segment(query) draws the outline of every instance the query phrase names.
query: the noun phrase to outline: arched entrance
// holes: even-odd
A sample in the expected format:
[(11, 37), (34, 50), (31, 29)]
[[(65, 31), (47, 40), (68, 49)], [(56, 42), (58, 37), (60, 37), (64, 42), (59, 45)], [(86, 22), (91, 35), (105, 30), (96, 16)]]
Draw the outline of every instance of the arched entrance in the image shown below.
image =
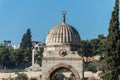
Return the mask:
[(50, 80), (51, 76), (54, 72), (55, 71), (60, 68), (64, 68), (63, 67), (68, 69), (74, 74), (75, 78), (75, 80), (80, 80), (80, 77), (78, 73), (75, 69), (73, 69), (75, 68), (70, 65), (63, 63), (59, 63), (59, 64), (54, 66), (48, 71), (46, 75), (45, 80)]

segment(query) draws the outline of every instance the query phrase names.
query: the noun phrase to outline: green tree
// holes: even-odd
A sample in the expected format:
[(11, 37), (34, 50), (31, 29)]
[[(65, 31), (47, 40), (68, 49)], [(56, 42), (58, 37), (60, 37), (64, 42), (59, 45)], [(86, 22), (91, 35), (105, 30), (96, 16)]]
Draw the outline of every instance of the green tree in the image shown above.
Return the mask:
[(30, 80), (38, 80), (35, 78), (30, 78)]
[(10, 67), (11, 59), (10, 61), (10, 56), (8, 48), (1, 46), (0, 49), (0, 67), (3, 68), (9, 68)]
[(31, 34), (31, 30), (28, 28), (26, 33), (23, 35), (22, 42), (20, 44), (20, 48), (24, 49), (29, 48), (31, 49), (32, 45), (31, 40), (32, 35)]
[(64, 75), (60, 73), (56, 73), (51, 79), (52, 80), (62, 80), (66, 77)]
[(98, 39), (102, 40), (100, 39), (105, 39), (105, 36), (103, 34), (100, 34), (98, 35)]
[(95, 72), (99, 70), (101, 70), (103, 64), (103, 60), (99, 60), (101, 61), (94, 61), (90, 62), (85, 65), (85, 70)]
[(101, 75), (103, 78), (103, 80), (119, 80), (119, 77), (118, 77), (120, 73), (120, 67), (119, 69), (120, 65), (120, 38), (119, 23), (119, 0), (116, 0), (114, 9), (112, 13), (112, 17), (110, 21), (109, 29), (109, 33), (107, 37), (107, 43), (108, 41), (105, 54), (105, 65), (103, 67), (103, 74)]
[(84, 52), (84, 56), (89, 57), (87, 56), (92, 56), (100, 54), (100, 55), (103, 54), (104, 54), (106, 45), (107, 45), (107, 41), (105, 36), (103, 34), (99, 34), (98, 36), (99, 37), (94, 39), (88, 40), (82, 40), (82, 44), (84, 45), (84, 50), (85, 48)]
[(16, 67), (22, 67), (24, 65), (22, 65), (24, 61), (24, 58), (23, 53), (24, 53), (21, 49), (17, 49), (19, 50), (16, 50), (13, 52), (11, 57), (12, 57), (13, 62), (14, 62)]
[[(19, 49), (15, 49), (17, 50), (10, 50), (10, 56), (12, 68), (24, 68), (30, 65), (31, 62), (29, 61), (32, 60), (28, 58), (32, 56), (29, 56), (30, 54), (29, 49), (28, 52), (26, 48), (26, 50)], [(27, 55), (28, 53), (29, 55)]]
[(92, 46), (90, 42), (90, 40), (82, 40), (82, 42), (81, 42), (84, 46), (84, 56), (86, 56), (87, 57), (92, 55)]
[(105, 36), (104, 38), (104, 35), (100, 34), (99, 36), (98, 34), (98, 38), (100, 42), (98, 44), (98, 51), (97, 49), (98, 53), (103, 54), (105, 53), (105, 48), (107, 44), (107, 40)]
[(32, 62), (31, 63), (32, 57), (32, 53), (30, 48), (26, 48), (24, 51), (23, 55), (24, 57), (24, 61), (26, 66), (30, 66)]
[(32, 35), (31, 34), (31, 30), (28, 28), (26, 32), (23, 36), (22, 40), (20, 44), (20, 49), (23, 50), (22, 53), (23, 51), (22, 55), (23, 53), (23, 58), (25, 66), (30, 66), (31, 65), (32, 51), (32, 43), (31, 39)]
[(97, 71), (95, 64), (94, 65), (91, 61), (91, 63), (89, 63), (86, 69), (88, 70), (86, 71), (90, 71), (95, 72)]
[(14, 79), (17, 80), (28, 80), (28, 78), (26, 74), (18, 74), (16, 78)]
[(42, 54), (44, 50), (43, 46), (42, 48), (41, 46), (38, 51), (37, 49), (37, 53), (39, 53), (35, 55), (35, 59), (36, 59), (38, 64), (41, 66), (42, 66), (42, 59), (43, 55)]
[(100, 53), (99, 50), (99, 44), (100, 40), (98, 39), (93, 39), (91, 40), (92, 50), (92, 56), (96, 55)]

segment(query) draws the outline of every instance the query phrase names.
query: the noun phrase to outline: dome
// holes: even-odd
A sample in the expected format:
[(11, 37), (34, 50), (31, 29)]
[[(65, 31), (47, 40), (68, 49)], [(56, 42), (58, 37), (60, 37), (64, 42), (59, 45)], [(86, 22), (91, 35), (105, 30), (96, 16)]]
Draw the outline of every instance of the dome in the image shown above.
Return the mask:
[(56, 26), (51, 29), (47, 36), (46, 40), (46, 44), (47, 46), (52, 45), (80, 45), (80, 38), (79, 34), (75, 28), (70, 25), (66, 23), (65, 22), (65, 14), (63, 14), (63, 19), (62, 24)]

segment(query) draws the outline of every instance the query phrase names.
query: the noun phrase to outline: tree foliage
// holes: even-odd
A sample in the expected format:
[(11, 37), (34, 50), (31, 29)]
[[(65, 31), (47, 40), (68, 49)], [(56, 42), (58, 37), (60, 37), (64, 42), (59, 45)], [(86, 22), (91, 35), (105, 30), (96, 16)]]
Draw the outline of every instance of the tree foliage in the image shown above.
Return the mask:
[[(53, 73), (51, 76), (51, 80), (64, 80), (65, 76), (66, 77), (63, 73), (64, 72), (71, 72), (69, 69), (65, 68), (61, 68), (59, 69), (54, 72)], [(72, 75), (71, 78), (75, 76), (73, 75)]]
[(105, 65), (103, 67), (103, 76), (102, 74), (103, 80), (119, 80), (118, 76), (120, 75), (120, 67), (119, 69), (120, 65), (120, 38), (119, 23), (119, 0), (116, 0), (114, 9), (112, 13), (112, 17), (110, 21), (109, 28), (109, 33), (107, 37), (107, 41), (108, 43), (106, 48), (105, 57)]
[(17, 80), (28, 80), (28, 78), (26, 74), (18, 74), (16, 78), (14, 79)]
[(31, 32), (29, 28), (28, 28), (26, 33), (24, 34), (21, 42), (20, 45), (21, 48), (24, 49), (30, 48), (30, 50), (32, 46), (31, 39), (32, 35), (31, 37)]
[(107, 45), (107, 40), (106, 38), (103, 34), (99, 34), (97, 38), (92, 39), (88, 40), (82, 40), (83, 46), (84, 44), (84, 50), (85, 48), (84, 52), (84, 56), (87, 57), (91, 57), (96, 55), (100, 55), (101, 57), (100, 61), (86, 62), (85, 61), (85, 65), (84, 69), (88, 71), (96, 72), (97, 70), (101, 70), (102, 66), (100, 66), (104, 64), (104, 60), (102, 59), (104, 59), (103, 55), (105, 54), (105, 50)]
[[(30, 50), (28, 49), (22, 50), (21, 48), (19, 49), (14, 50), (13, 48), (3, 47), (5, 46), (0, 46), (0, 69), (16, 68), (25, 68), (31, 65), (31, 55), (32, 55)], [(43, 47), (39, 49), (41, 50), (38, 51), (38, 54), (35, 55), (35, 57), (37, 61), (38, 65), (39, 63), (41, 67), (42, 63), (42, 57)]]
[(42, 60), (43, 54), (42, 54), (44, 50), (43, 46), (42, 48), (41, 46), (38, 51), (37, 49), (37, 54), (35, 54), (35, 59), (40, 66), (42, 66)]
[(10, 66), (10, 61), (11, 63), (10, 59), (10, 57), (9, 50), (5, 47), (0, 47), (0, 68), (6, 68)]
[(30, 80), (38, 80), (35, 78), (30, 78)]
[(31, 65), (32, 51), (32, 43), (31, 39), (32, 35), (31, 34), (31, 30), (28, 28), (26, 32), (23, 36), (22, 40), (20, 44), (20, 48), (22, 51), (24, 62), (26, 65), (26, 66)]
[(90, 71), (95, 72), (97, 71), (97, 66), (96, 68), (95, 63), (91, 62), (92, 63), (86, 64), (88, 65), (86, 69), (88, 70), (86, 71)]
[(84, 65), (86, 71), (90, 71), (94, 72), (101, 71), (102, 67), (103, 63), (104, 65), (104, 60), (99, 60), (101, 61), (94, 61), (87, 63), (85, 63), (85, 67)]
[(90, 40), (82, 40), (82, 44), (84, 45), (84, 50), (85, 48), (84, 52), (84, 56), (89, 57), (87, 56), (92, 56), (100, 54), (104, 54), (106, 45), (107, 45), (107, 41), (105, 36), (103, 34), (99, 34), (98, 37), (99, 38), (95, 38)]
[(15, 50), (14, 49), (10, 47), (6, 47), (1, 45), (0, 48), (0, 68), (3, 68), (1, 69), (6, 68), (23, 68), (27, 67), (31, 65), (32, 54), (31, 47), (32, 49), (31, 37), (31, 33), (30, 29), (27, 29), (27, 31), (23, 36), (22, 41), (20, 45), (20, 48)]

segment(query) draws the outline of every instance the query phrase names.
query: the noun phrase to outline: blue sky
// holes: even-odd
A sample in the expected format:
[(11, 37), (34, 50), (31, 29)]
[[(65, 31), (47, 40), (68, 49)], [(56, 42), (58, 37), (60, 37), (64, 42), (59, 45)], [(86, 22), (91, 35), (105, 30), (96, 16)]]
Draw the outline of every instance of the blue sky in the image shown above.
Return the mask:
[(50, 29), (56, 25), (61, 24), (61, 18), (62, 18), (61, 14), (62, 10), (66, 10), (67, 14), (66, 15), (66, 22), (71, 25), (75, 27), (79, 33), (82, 40), (85, 39), (83, 40), (89, 39), (96, 38), (98, 34), (103, 34), (106, 36), (108, 32), (109, 23), (111, 18), (111, 14), (113, 10), (115, 0), (0, 0), (0, 43), (1, 43), (5, 40), (11, 40), (12, 42), (12, 44), (19, 44), (21, 41), (23, 34), (26, 32), (27, 28), (30, 28), (32, 33), (32, 40), (36, 40), (44, 42), (44, 41), (46, 38), (46, 36)]

